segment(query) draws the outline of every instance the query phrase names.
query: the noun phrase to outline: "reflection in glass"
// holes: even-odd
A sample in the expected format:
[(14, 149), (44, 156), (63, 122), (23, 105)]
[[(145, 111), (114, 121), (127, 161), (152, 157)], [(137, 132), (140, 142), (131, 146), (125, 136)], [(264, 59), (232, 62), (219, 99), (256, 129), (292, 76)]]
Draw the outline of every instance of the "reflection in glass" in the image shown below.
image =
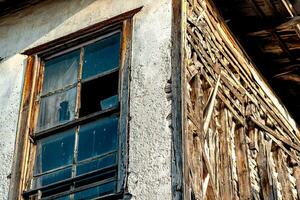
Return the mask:
[(46, 172), (53, 169), (72, 164), (74, 148), (75, 134), (74, 135), (75, 130), (72, 129), (52, 136), (50, 136), (44, 139), (39, 140), (37, 143), (37, 154), (35, 168), (35, 174), (38, 174)]
[(106, 153), (113, 150), (117, 150), (118, 138), (117, 140), (118, 124), (118, 116), (112, 116), (89, 123), (84, 125), (80, 126), (79, 132), (78, 151), (78, 161), (80, 161), (92, 157)]
[(116, 33), (116, 34), (101, 40), (95, 43), (91, 44), (84, 48), (84, 61), (83, 66), (82, 79), (86, 79), (93, 76), (119, 67), (120, 47), (120, 33)]
[(40, 187), (55, 183), (61, 181), (65, 180), (66, 179), (71, 178), (71, 175), (72, 171), (71, 167), (70, 167), (59, 170), (51, 173), (39, 176), (34, 179), (34, 188), (40, 188)]
[(73, 87), (73, 88), (61, 93), (56, 94), (46, 97), (41, 98), (39, 116), (37, 129), (40, 130), (50, 128), (56, 125), (64, 123), (74, 119), (76, 102), (75, 104), (76, 96), (77, 92), (76, 87)]
[(80, 54), (80, 50), (77, 50), (66, 54), (65, 55), (54, 58), (45, 62), (45, 68), (43, 84), (42, 92), (45, 94), (49, 92), (64, 88), (66, 86), (75, 83), (77, 80), (77, 74), (79, 62)]
[(77, 165), (77, 171), (76, 169), (77, 176), (82, 174), (86, 173), (100, 169), (116, 164), (116, 153), (113, 154), (102, 158), (96, 159), (98, 160), (93, 160), (89, 162)]
[(74, 200), (83, 200), (90, 199), (105, 195), (110, 194), (116, 192), (116, 183), (115, 181), (113, 182), (105, 183), (105, 184), (95, 187), (91, 188), (78, 192), (74, 194)]
[(101, 101), (101, 109), (104, 110), (114, 107), (116, 107), (118, 104), (118, 95), (114, 95), (114, 96), (107, 98)]

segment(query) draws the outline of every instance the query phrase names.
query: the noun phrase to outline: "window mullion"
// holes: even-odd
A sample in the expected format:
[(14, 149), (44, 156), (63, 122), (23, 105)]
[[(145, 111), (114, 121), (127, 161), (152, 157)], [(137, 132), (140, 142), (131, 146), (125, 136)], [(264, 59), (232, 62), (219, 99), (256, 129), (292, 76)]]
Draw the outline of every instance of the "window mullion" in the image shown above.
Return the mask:
[(77, 97), (76, 102), (75, 115), (75, 119), (78, 119), (79, 117), (79, 113), (81, 105), (81, 89), (82, 71), (84, 55), (84, 50), (83, 46), (80, 50), (80, 58), (78, 67), (77, 84)]
[(72, 171), (72, 177), (75, 177), (76, 175), (76, 165), (78, 161), (77, 162), (78, 148), (78, 135), (80, 127), (78, 126), (77, 125), (75, 133), (75, 137), (74, 152), (73, 162)]
[[(77, 160), (78, 150), (78, 135), (80, 127), (78, 126), (77, 125), (75, 132), (75, 138), (74, 149), (74, 153), (72, 167), (72, 178), (76, 177), (76, 166), (78, 162)], [(70, 188), (71, 190), (71, 191), (75, 190), (75, 184), (74, 181)], [(71, 193), (70, 195), (70, 199), (73, 200), (74, 198), (74, 194)]]
[(42, 197), (42, 192), (43, 191), (39, 190), (38, 191), (37, 199), (41, 199)]
[[(82, 71), (84, 52), (84, 48), (80, 48), (80, 56), (78, 68), (77, 81), (77, 91), (76, 100), (75, 115), (75, 119), (78, 119), (79, 117), (79, 113), (81, 105), (81, 87)], [(75, 138), (74, 149), (74, 153), (72, 167), (72, 177), (73, 179), (76, 175), (77, 154), (78, 152), (78, 140), (79, 126), (77, 126), (75, 132)], [(70, 188), (72, 192), (75, 188), (75, 184), (73, 183)], [(73, 200), (74, 198), (74, 194), (70, 194), (70, 199)]]

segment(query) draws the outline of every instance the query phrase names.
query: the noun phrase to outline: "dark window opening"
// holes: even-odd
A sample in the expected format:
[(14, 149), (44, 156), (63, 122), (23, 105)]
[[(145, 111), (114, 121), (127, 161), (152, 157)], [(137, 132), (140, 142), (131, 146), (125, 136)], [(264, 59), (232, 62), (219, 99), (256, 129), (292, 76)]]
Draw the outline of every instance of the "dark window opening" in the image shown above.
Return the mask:
[(118, 82), (119, 70), (108, 75), (86, 82), (85, 81), (82, 85), (81, 92), (81, 100), (80, 117), (81, 117), (85, 116), (94, 112), (101, 111), (112, 108), (118, 106)]

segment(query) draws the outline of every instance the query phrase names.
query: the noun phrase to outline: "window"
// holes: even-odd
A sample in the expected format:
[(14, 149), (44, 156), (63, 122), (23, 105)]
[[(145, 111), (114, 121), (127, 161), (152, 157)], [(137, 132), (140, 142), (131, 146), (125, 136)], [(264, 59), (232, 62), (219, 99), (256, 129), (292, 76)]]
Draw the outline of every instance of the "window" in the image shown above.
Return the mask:
[[(32, 110), (28, 115), (29, 132), (28, 137), (31, 142), (28, 146), (25, 169), (22, 175), (25, 179), (24, 188), (22, 194), (25, 199), (52, 199), (63, 200), (72, 199), (76, 200), (100, 198), (117, 196), (124, 192), (124, 177), (126, 158), (126, 142), (127, 122), (129, 58), (131, 30), (131, 20), (126, 20), (121, 23), (79, 37), (75, 40), (48, 48), (36, 54), (32, 69), (28, 68), (26, 79), (32, 79), (32, 87), (28, 90), (32, 99)], [(28, 87), (25, 83), (24, 90)]]

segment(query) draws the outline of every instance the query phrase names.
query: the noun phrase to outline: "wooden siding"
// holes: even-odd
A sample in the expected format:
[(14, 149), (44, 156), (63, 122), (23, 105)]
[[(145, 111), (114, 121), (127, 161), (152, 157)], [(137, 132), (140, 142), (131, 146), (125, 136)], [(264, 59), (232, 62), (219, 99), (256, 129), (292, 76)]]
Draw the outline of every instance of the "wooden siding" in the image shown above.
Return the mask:
[(277, 102), (272, 101), (275, 95), (265, 84), (253, 65), (227, 28), (213, 4), (208, 0), (183, 0), (183, 16), (184, 78), (183, 92), (184, 96), (184, 128), (185, 154), (184, 165), (185, 199), (264, 199), (281, 199), (286, 200), (299, 198), (299, 157), (300, 143), (299, 132), (285, 116)]

